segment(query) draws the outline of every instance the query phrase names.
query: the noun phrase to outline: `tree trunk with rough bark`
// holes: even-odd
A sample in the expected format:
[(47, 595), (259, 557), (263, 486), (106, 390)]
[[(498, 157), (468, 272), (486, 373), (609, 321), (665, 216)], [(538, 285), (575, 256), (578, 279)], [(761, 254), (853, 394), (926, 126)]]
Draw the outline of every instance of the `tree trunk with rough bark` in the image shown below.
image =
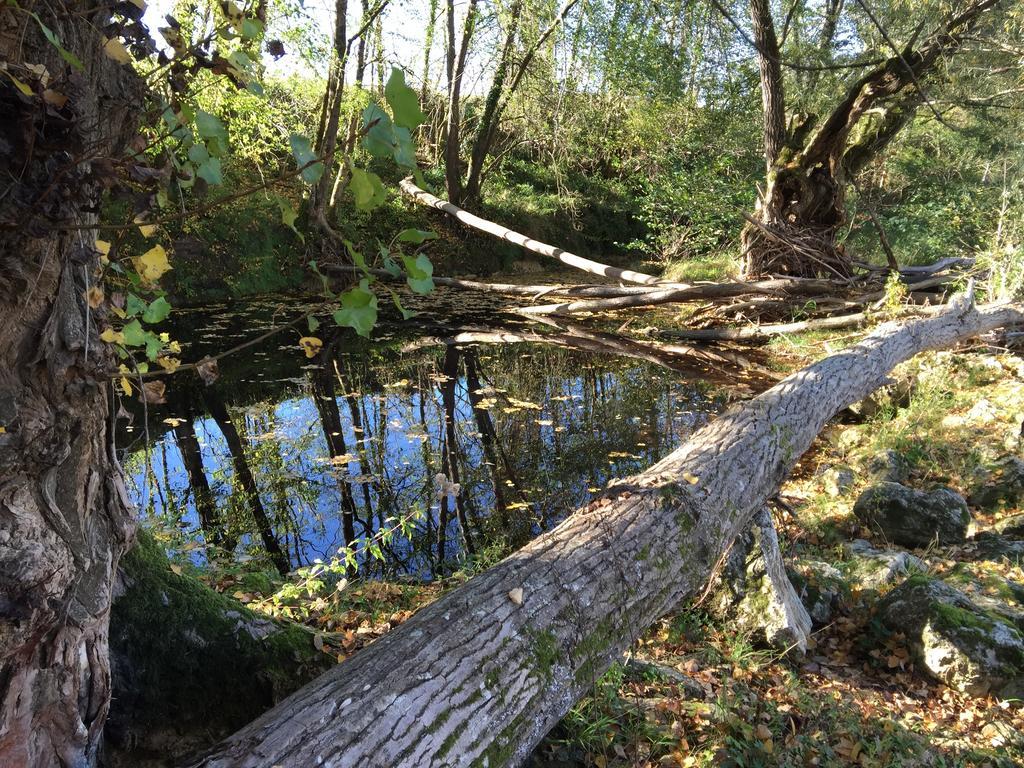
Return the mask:
[(546, 733), (653, 621), (702, 591), (737, 534), (747, 526), (830, 418), (883, 384), (890, 369), (923, 350), (946, 347), (975, 334), (1024, 319), (1024, 312), (1014, 308), (977, 309), (964, 301), (940, 316), (906, 325), (887, 324), (860, 343), (792, 375), (754, 399), (723, 414), (647, 472), (614, 484), (593, 502), (498, 565), (425, 608), (399, 628), (301, 690), (219, 746), (196, 765), (212, 768), (251, 766), (390, 766), (520, 765)]
[[(896, 135), (911, 121), (917, 108), (925, 103), (921, 83), (960, 49), (970, 34), (998, 10), (1005, 0), (976, 0), (961, 12), (947, 16), (917, 48), (900, 51), (855, 81), (829, 115), (820, 123), (813, 114), (793, 118), (782, 142), (777, 141), (778, 123), (784, 112), (781, 85), (771, 74), (771, 59), (778, 61), (778, 51), (771, 48), (774, 33), (770, 14), (762, 0), (752, 0), (752, 9), (762, 8), (754, 26), (762, 77), (762, 90), (765, 108), (765, 145), (769, 167), (766, 187), (742, 232), (743, 276), (754, 279), (769, 275), (844, 278), (851, 274), (851, 261), (836, 238), (846, 221), (845, 198), (847, 182), (881, 153)], [(755, 31), (766, 26), (764, 43)]]
[[(109, 18), (109, 9), (86, 1), (33, 5), (40, 19), (84, 65), (83, 73), (74, 72), (25, 11), (13, 6), (0, 10), (0, 61), (27, 79), (22, 64), (44, 65), (52, 78), (47, 86), (69, 97), (61, 109), (20, 93), (8, 77), (0, 78), (0, 231), (0, 575), (0, 766), (83, 767), (95, 764), (109, 705), (108, 623), (115, 568), (133, 538), (134, 524), (113, 442), (109, 354), (97, 335), (98, 312), (89, 308), (84, 295), (96, 278), (99, 261), (92, 245), (104, 163), (120, 162), (143, 108), (143, 90), (131, 67), (122, 67), (103, 55), (99, 31)], [(85, 228), (56, 230), (54, 224)]]

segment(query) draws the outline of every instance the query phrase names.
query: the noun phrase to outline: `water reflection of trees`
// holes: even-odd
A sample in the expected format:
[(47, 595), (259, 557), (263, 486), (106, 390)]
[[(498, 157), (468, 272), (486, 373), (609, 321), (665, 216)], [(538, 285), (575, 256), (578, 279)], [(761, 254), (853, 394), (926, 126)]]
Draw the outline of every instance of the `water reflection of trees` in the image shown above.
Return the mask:
[(417, 517), (407, 535), (380, 542), (382, 560), (360, 555), (357, 565), (365, 576), (434, 576), (452, 569), (467, 557), (487, 557), (516, 547), (581, 504), (612, 477), (628, 475), (659, 459), (712, 409), (705, 384), (685, 380), (662, 362), (612, 356), (604, 350), (522, 343), (474, 344), (455, 335), (428, 339), (431, 344), (386, 343), (353, 349), (346, 336), (329, 341), (315, 360), (275, 395), (254, 402), (234, 397), (230, 381), (209, 389), (184, 389), (167, 408), (176, 423), (159, 441), (145, 466), (136, 458), (135, 476), (155, 479), (151, 514), (168, 522), (166, 534), (179, 543), (192, 536), (213, 547), (263, 559), (281, 570), (335, 555), (339, 547), (354, 546), (413, 514)]

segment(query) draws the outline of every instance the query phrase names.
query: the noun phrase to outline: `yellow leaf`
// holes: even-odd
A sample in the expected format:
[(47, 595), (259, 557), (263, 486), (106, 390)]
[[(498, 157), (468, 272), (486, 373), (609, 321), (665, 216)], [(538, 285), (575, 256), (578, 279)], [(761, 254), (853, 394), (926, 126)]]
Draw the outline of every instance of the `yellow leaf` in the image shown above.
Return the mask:
[(100, 335), (101, 340), (108, 343), (113, 343), (124, 344), (125, 340), (123, 332), (116, 331), (112, 328), (108, 327)]
[(121, 377), (119, 383), (122, 394), (127, 395), (131, 395), (132, 391), (132, 387), (130, 382), (127, 377)]
[(683, 475), (684, 480), (693, 486), (699, 482), (699, 478), (691, 473), (687, 472), (684, 472)]
[(111, 243), (103, 240), (96, 240), (94, 244), (95, 249), (99, 252), (101, 264), (105, 264), (109, 263), (109, 254), (111, 247)]
[(118, 63), (123, 64), (128, 64), (132, 60), (127, 50), (121, 42), (115, 38), (105, 40), (103, 50), (106, 55)]
[(302, 337), (299, 341), (300, 346), (304, 349), (307, 358), (313, 358), (319, 352), (323, 345), (323, 343), (321, 339), (314, 337)]
[(86, 296), (90, 308), (95, 309), (99, 307), (104, 302), (104, 294), (103, 289), (97, 286), (93, 286), (87, 291)]
[(158, 227), (153, 224), (147, 224), (145, 219), (141, 215), (135, 217), (134, 221), (137, 225), (142, 236), (148, 238), (156, 234)]
[(15, 85), (25, 96), (32, 97), (34, 93), (31, 87), (11, 74), (7, 73)]
[(161, 367), (169, 373), (174, 373), (181, 364), (180, 360), (176, 358), (167, 356), (160, 356), (155, 360)]
[(151, 283), (155, 282), (166, 272), (171, 269), (164, 249), (159, 243), (141, 256), (134, 259), (136, 269), (140, 276), (147, 282)]
[(182, 575), (182, 567), (175, 563), (170, 563), (170, 570), (177, 575)]

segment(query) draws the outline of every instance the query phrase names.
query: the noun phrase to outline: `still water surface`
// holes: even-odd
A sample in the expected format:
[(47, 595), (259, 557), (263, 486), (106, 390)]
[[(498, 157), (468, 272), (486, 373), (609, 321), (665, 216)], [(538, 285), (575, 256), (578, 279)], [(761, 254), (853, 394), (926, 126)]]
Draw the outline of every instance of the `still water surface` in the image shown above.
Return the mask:
[[(370, 341), (336, 328), (325, 313), (315, 334), (325, 342), (320, 354), (308, 359), (297, 340), (310, 333), (305, 321), (220, 360), (220, 378), (205, 387), (192, 372), (169, 377), (165, 405), (131, 406), (135, 417), (122, 436), (133, 495), (144, 520), (170, 547), (190, 551), (193, 557), (254, 558), (287, 569), (338, 556), (348, 539), (364, 576), (430, 578), (453, 569), (468, 557), (486, 558), (528, 540), (586, 502), (610, 480), (637, 472), (661, 458), (722, 407), (729, 389), (721, 374), (678, 350), (669, 352), (573, 326), (527, 323), (485, 300), (439, 291), (423, 302), (424, 313), (406, 323), (383, 317)], [(316, 306), (293, 299), (267, 298), (175, 312), (172, 334), (181, 341), (186, 362), (219, 353), (299, 316)]]

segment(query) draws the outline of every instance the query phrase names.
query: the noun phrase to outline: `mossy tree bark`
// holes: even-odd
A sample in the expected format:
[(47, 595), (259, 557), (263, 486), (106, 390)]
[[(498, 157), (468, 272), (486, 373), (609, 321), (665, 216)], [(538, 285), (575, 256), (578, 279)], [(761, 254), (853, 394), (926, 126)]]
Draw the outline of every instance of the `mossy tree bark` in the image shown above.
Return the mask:
[(1024, 317), (1018, 309), (978, 310), (960, 303), (942, 315), (905, 326), (886, 324), (861, 343), (792, 375), (758, 397), (725, 413), (648, 471), (611, 486), (602, 496), (492, 569), (447, 594), (388, 635), (306, 687), (224, 742), (197, 765), (212, 768), (273, 765), (306, 766), (374, 766), (519, 765), (544, 735), (653, 621), (701, 591), (736, 535), (746, 527), (832, 415), (881, 386), (892, 367), (926, 349), (946, 347), (958, 340)]
[(42, 34), (39, 22), (14, 4), (0, 11), (0, 64), (22, 76), (25, 64), (45, 66), (51, 77), (48, 87), (69, 97), (61, 109), (18, 91), (9, 77), (0, 78), (0, 176), (4, 179), (0, 205), (0, 438), (0, 766), (82, 767), (94, 765), (109, 704), (108, 621), (114, 572), (133, 535), (133, 522), (114, 448), (111, 415), (110, 360), (97, 334), (98, 311), (90, 311), (84, 295), (98, 272), (98, 255), (92, 247), (98, 202), (110, 169), (125, 161), (123, 149), (130, 140), (143, 107), (141, 85), (132, 68), (120, 66), (102, 54), (102, 30), (110, 17), (110, 4), (58, 0), (32, 9), (84, 66), (75, 72)]
[(940, 69), (980, 25), (996, 20), (994, 12), (1006, 0), (976, 0), (958, 13), (950, 13), (920, 45), (897, 53), (855, 81), (829, 115), (820, 124), (812, 114), (791, 118), (784, 145), (779, 146), (779, 127), (784, 109), (777, 49), (768, 44), (775, 39), (772, 18), (761, 0), (751, 1), (760, 34), (755, 36), (761, 65), (765, 112), (765, 142), (768, 170), (766, 188), (742, 232), (743, 275), (750, 280), (769, 275), (841, 278), (850, 276), (850, 259), (837, 243), (837, 236), (846, 220), (845, 195), (847, 182), (878, 156), (912, 119), (918, 107), (926, 102), (921, 82)]

